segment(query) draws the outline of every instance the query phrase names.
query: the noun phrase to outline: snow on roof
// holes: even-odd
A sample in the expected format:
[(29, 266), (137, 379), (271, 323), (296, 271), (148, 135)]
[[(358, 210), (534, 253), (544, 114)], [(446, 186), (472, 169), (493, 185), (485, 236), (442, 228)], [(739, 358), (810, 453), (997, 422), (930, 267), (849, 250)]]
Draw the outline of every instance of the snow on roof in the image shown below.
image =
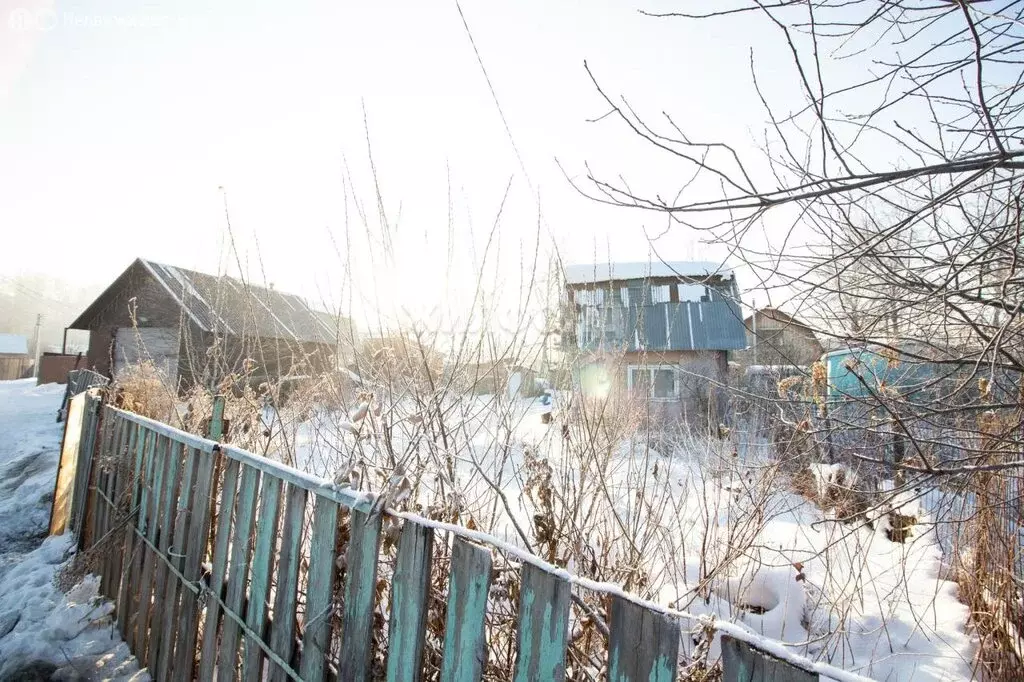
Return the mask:
[(26, 337), (12, 334), (0, 334), (0, 354), (7, 355), (28, 355), (28, 342)]
[(652, 277), (704, 277), (717, 275), (727, 279), (733, 275), (732, 270), (719, 263), (696, 261), (687, 261), (667, 262), (655, 261), (651, 262), (627, 262), (567, 265), (564, 270), (567, 284), (578, 284), (616, 280), (642, 279)]

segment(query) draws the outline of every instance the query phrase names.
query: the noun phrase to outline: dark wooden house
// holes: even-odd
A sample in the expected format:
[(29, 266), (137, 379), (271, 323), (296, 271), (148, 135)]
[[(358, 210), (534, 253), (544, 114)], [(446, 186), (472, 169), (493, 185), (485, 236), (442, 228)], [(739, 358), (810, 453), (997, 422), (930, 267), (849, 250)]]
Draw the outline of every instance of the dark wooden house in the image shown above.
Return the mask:
[(210, 385), (232, 374), (242, 374), (252, 383), (332, 372), (337, 365), (338, 331), (330, 328), (322, 313), (313, 310), (302, 298), (226, 276), (216, 276), (137, 258), (68, 328), (89, 331), (88, 367), (111, 378), (126, 366), (148, 360), (165, 373), (170, 384), (180, 390), (198, 383)]

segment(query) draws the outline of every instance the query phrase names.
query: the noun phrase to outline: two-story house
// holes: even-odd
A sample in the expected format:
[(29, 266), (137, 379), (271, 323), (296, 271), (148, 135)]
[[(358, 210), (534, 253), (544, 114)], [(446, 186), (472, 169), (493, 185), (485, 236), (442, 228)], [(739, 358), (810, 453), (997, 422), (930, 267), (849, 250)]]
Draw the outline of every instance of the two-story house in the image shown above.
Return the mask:
[(565, 268), (567, 318), (563, 327), (563, 342), (568, 353), (576, 355), (573, 365), (575, 384), (587, 395), (606, 395), (623, 392), (661, 402), (681, 401), (689, 383), (720, 386), (727, 384), (729, 352), (745, 348), (746, 335), (734, 273), (718, 264), (701, 262), (575, 264)]

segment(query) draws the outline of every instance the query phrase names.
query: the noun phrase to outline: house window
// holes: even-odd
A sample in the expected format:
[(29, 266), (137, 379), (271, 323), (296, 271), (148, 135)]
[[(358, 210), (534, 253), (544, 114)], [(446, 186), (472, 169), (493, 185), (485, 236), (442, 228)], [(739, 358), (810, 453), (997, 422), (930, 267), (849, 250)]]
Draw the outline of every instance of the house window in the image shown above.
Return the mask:
[(653, 398), (671, 398), (675, 397), (677, 393), (676, 382), (676, 374), (674, 369), (668, 368), (652, 369)]
[(679, 394), (679, 386), (676, 368), (672, 366), (629, 366), (628, 371), (628, 382), (629, 388), (634, 394), (658, 400), (671, 400), (677, 398)]
[(657, 285), (651, 287), (651, 302), (655, 304), (670, 302), (671, 294), (669, 285)]
[(681, 301), (699, 302), (705, 299), (707, 294), (705, 286), (701, 284), (680, 283), (678, 286), (678, 299)]

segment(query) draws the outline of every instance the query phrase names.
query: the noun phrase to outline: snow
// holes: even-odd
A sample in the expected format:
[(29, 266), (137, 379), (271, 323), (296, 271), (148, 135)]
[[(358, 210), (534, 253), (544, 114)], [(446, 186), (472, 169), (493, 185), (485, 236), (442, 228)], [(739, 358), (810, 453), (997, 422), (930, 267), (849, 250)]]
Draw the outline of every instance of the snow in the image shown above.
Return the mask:
[(10, 334), (0, 334), (0, 355), (28, 355), (28, 343), (26, 338), (22, 336)]
[[(684, 630), (683, 656), (694, 650), (693, 638), (710, 618), (718, 632), (728, 632), (788, 660), (814, 660), (826, 678), (848, 680), (868, 678), (891, 681), (968, 679), (977, 642), (966, 630), (969, 609), (958, 600), (956, 584), (943, 579), (943, 559), (934, 526), (918, 525), (906, 544), (893, 543), (884, 535), (884, 524), (843, 524), (778, 481), (765, 480), (767, 468), (755, 455), (724, 472), (714, 471), (721, 457), (712, 444), (695, 442), (670, 454), (655, 452), (644, 442), (621, 441), (601, 474), (609, 505), (595, 507), (591, 516), (624, 519), (655, 529), (661, 540), (642, 560), (647, 573), (660, 580), (646, 600), (624, 591), (618, 584), (588, 579), (572, 561), (564, 569), (551, 566), (531, 555), (515, 527), (531, 529), (536, 508), (524, 485), (527, 452), (551, 465), (554, 480), (580, 481), (578, 463), (566, 449), (556, 408), (553, 425), (542, 424), (541, 415), (548, 409), (539, 398), (510, 402), (479, 395), (448, 411), (461, 414), (470, 449), (459, 451), (456, 475), (459, 494), (470, 505), (490, 506), (496, 481), (509, 504), (483, 525), (490, 532), (472, 531), (402, 511), (398, 516), (499, 548), (507, 557), (553, 570), (583, 589), (619, 595), (681, 619)], [(365, 457), (377, 441), (370, 425), (361, 420), (358, 440), (343, 428), (331, 431), (329, 414), (319, 414), (316, 423), (302, 424), (296, 435), (299, 465), (318, 476), (349, 478), (348, 457), (374, 468)], [(738, 530), (755, 534), (722, 573), (708, 577), (701, 570), (700, 548), (707, 539), (712, 564), (731, 550)], [(614, 523), (607, 523), (611, 533), (593, 549), (613, 561), (625, 548)], [(852, 480), (850, 471), (838, 466), (819, 465), (814, 472), (820, 486)], [(431, 474), (419, 478), (415, 501), (427, 507), (440, 485)], [(407, 453), (413, 445), (396, 428), (391, 434), (394, 450)], [(638, 489), (646, 502), (665, 499), (669, 503), (640, 511)], [(721, 654), (717, 636), (711, 647), (712, 660)], [(912, 501), (898, 498), (893, 506), (906, 509)], [(334, 424), (347, 424), (347, 414), (339, 413)], [(929, 520), (922, 509), (914, 509), (926, 525)], [(364, 488), (379, 479), (364, 475)], [(502, 429), (509, 421), (515, 426), (508, 436)], [(507, 407), (513, 415), (498, 416)]]
[(588, 264), (574, 264), (565, 266), (565, 279), (568, 284), (582, 284), (615, 280), (642, 279), (652, 277), (704, 277), (716, 275), (726, 278), (732, 277), (732, 270), (719, 263), (696, 261), (678, 261), (670, 262), (653, 261), (649, 262), (627, 262)]
[(91, 575), (64, 595), (54, 584), (56, 574), (69, 559), (73, 548), (70, 536), (46, 537), (63, 425), (55, 423), (56, 412), (63, 397), (64, 387), (52, 384), (36, 387), (34, 380), (0, 382), (0, 504), (0, 679), (8, 679), (28, 666), (56, 679), (148, 680), (148, 674), (139, 671), (133, 657), (110, 623), (111, 604), (98, 598), (98, 579)]
[[(578, 462), (562, 437), (557, 408), (553, 426), (540, 422), (546, 408), (540, 399), (505, 400), (495, 396), (468, 397), (452, 408), (462, 409), (470, 449), (459, 453), (456, 477), (460, 495), (471, 505), (494, 497), (482, 474), (500, 486), (510, 505), (484, 524), (485, 533), (402, 512), (399, 516), (499, 548), (507, 557), (549, 569), (585, 590), (615, 594), (680, 619), (683, 629), (682, 656), (695, 651), (695, 637), (706, 623), (789, 660), (813, 661), (818, 672), (834, 680), (949, 680), (969, 678), (976, 641), (966, 632), (967, 608), (958, 601), (956, 585), (943, 579), (943, 555), (932, 528), (919, 526), (905, 545), (888, 541), (881, 526), (844, 525), (780, 483), (764, 480), (767, 470), (757, 452), (723, 466), (719, 446), (694, 440), (678, 441), (663, 453), (632, 439), (616, 443), (601, 472), (603, 497), (591, 514), (614, 530), (594, 547), (613, 562), (624, 553), (624, 544), (610, 519), (628, 520), (640, 530), (655, 528), (659, 539), (642, 559), (643, 569), (658, 580), (642, 597), (626, 593), (619, 584), (587, 578), (571, 560), (564, 568), (549, 565), (528, 552), (515, 527), (530, 529), (535, 508), (522, 474), (528, 457), (551, 467), (555, 480), (578, 481)], [(90, 578), (64, 596), (53, 585), (54, 575), (69, 555), (69, 538), (49, 538), (33, 550), (45, 531), (60, 433), (53, 419), (63, 389), (20, 381), (0, 384), (0, 471), (0, 521), (3, 537), (0, 573), (0, 675), (31, 662), (102, 666), (103, 678), (142, 678), (109, 622), (110, 605), (96, 599), (96, 580)], [(389, 504), (409, 494), (407, 477), (418, 477), (417, 501), (429, 501), (439, 481), (408, 467), (389, 472), (383, 484), (355, 453), (376, 447), (376, 405), (359, 405), (354, 414), (317, 412), (318, 424), (304, 423), (297, 434), (299, 462), (308, 473), (288, 472), (288, 479), (314, 483), (317, 492), (344, 487), (334, 493), (362, 505)], [(701, 566), (734, 552), (737, 530), (754, 534), (718, 573), (707, 575)], [(399, 453), (413, 446), (396, 428), (391, 437)], [(817, 467), (818, 481), (835, 480), (839, 470), (833, 467)], [(358, 438), (343, 427), (329, 434), (324, 424), (331, 419), (359, 431)], [(711, 644), (711, 658), (721, 655), (718, 636)], [(413, 412), (419, 406), (402, 403), (399, 410)], [(913, 500), (898, 499), (895, 505), (908, 508)], [(265, 463), (275, 473), (284, 466)], [(371, 486), (382, 494), (363, 492)]]
[(56, 415), (66, 387), (54, 384), (36, 387), (34, 379), (17, 381), (0, 382), (0, 444), (0, 576), (6, 564), (37, 545), (46, 533), (52, 499), (62, 426), (56, 423)]

